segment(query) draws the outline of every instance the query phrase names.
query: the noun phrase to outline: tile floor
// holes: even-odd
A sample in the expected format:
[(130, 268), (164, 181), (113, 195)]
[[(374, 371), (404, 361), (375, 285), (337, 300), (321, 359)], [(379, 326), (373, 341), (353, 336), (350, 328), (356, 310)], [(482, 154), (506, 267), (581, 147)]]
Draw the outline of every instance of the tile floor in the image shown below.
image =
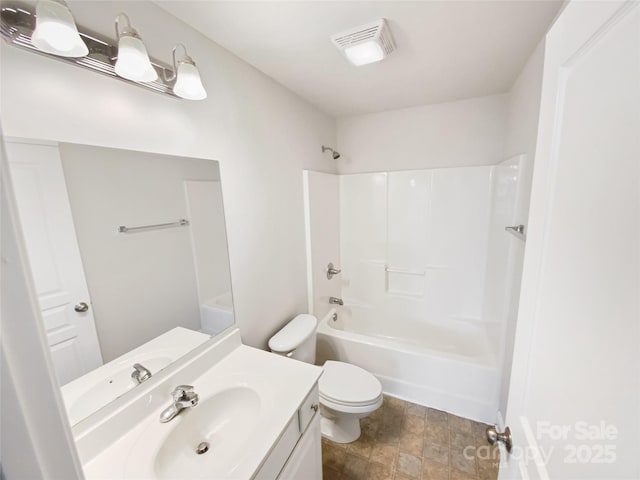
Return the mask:
[(338, 444), (322, 438), (323, 480), (416, 480), (496, 480), (499, 460), (497, 448), (489, 447), (486, 441), (485, 432), (486, 425), (440, 411), (385, 396), (383, 406), (370, 416), (361, 420), (362, 435), (357, 441), (350, 444)]

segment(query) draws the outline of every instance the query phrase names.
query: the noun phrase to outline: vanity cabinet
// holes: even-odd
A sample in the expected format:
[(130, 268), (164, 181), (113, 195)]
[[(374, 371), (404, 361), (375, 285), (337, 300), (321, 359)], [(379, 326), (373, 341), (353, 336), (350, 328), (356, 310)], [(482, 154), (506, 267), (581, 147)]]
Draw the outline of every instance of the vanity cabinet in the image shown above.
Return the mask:
[[(233, 329), (173, 370), (161, 375), (137, 388), (137, 396), (123, 405), (112, 404), (115, 413), (102, 409), (102, 418), (95, 414), (76, 429), (76, 441), (86, 479), (152, 480), (162, 478), (219, 478), (241, 480), (321, 480), (321, 442), (318, 380), (323, 372), (321, 368), (240, 344), (239, 330)], [(162, 424), (158, 419), (171, 400), (170, 393), (177, 385), (193, 385), (200, 398), (198, 405), (180, 412), (173, 420)], [(194, 448), (204, 443), (204, 451)]]
[(320, 415), (316, 414), (299, 441), (278, 477), (278, 480), (322, 480), (321, 438), (320, 421)]
[(292, 417), (285, 429), (256, 475), (253, 480), (295, 480), (299, 479), (312, 480), (322, 480), (321, 439), (318, 385), (317, 383)]

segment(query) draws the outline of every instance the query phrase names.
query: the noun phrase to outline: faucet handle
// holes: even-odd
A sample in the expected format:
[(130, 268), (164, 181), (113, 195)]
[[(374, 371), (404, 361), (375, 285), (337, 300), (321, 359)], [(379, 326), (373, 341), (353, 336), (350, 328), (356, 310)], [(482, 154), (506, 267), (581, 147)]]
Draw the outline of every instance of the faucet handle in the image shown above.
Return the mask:
[(341, 273), (341, 269), (335, 267), (333, 263), (331, 262), (330, 262), (327, 267), (327, 274), (326, 272), (327, 279), (331, 280), (334, 276)]
[(194, 391), (194, 387), (190, 385), (178, 385), (172, 392), (172, 396), (175, 402), (184, 399), (189, 393), (193, 393)]

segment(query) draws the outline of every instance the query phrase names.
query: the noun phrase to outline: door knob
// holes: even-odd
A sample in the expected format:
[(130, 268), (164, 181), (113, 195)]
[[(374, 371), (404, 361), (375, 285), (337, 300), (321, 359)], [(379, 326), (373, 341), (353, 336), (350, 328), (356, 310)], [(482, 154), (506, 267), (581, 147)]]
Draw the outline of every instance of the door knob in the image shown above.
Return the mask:
[(505, 445), (507, 452), (511, 452), (513, 446), (511, 432), (508, 426), (505, 429), (503, 433), (498, 432), (496, 426), (489, 426), (486, 430), (486, 434), (488, 442), (492, 445), (497, 444), (495, 443), (500, 442)]
[(80, 302), (74, 306), (74, 310), (79, 313), (83, 313), (88, 311), (89, 310), (89, 306), (88, 304), (84, 302)]

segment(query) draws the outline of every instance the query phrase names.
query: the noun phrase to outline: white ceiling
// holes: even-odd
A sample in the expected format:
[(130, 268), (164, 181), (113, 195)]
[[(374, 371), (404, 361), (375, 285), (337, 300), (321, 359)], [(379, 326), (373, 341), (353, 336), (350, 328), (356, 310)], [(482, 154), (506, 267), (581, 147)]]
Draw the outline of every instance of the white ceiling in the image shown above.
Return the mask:
[[(510, 88), (527, 59), (550, 25), (561, 5), (561, 1), (300, 1), (247, 1), (157, 0), (158, 4), (166, 10), (332, 116), (338, 117), (449, 101), (506, 92)], [(329, 40), (329, 35), (378, 19), (387, 18), (398, 49), (389, 57), (381, 62), (360, 67), (351, 66)]]

